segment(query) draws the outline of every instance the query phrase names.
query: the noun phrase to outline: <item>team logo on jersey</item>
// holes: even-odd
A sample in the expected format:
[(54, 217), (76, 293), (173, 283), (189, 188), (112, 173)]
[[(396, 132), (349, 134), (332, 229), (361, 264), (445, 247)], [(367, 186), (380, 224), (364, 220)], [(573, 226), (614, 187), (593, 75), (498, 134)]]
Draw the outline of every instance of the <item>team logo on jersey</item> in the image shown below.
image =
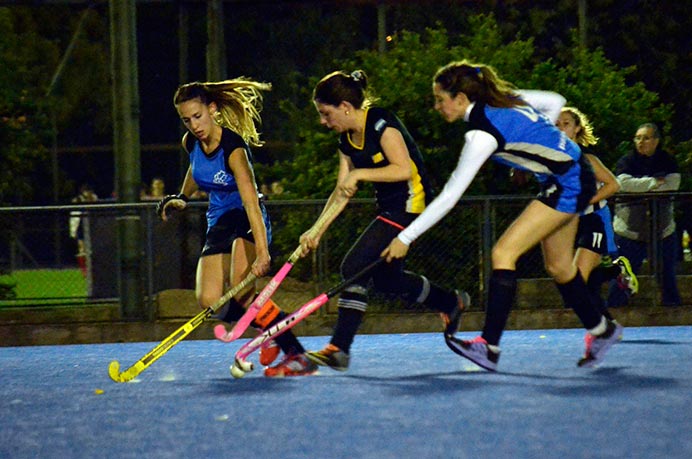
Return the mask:
[(374, 127), (375, 131), (381, 131), (386, 125), (386, 121), (383, 119), (381, 119), (376, 122), (375, 121)]
[(224, 185), (224, 186), (229, 184), (230, 180), (229, 174), (222, 170), (220, 170), (214, 175), (213, 179), (213, 183), (220, 185)]
[(371, 156), (373, 163), (375, 163), (376, 164), (383, 161), (384, 159), (383, 153), (379, 152)]

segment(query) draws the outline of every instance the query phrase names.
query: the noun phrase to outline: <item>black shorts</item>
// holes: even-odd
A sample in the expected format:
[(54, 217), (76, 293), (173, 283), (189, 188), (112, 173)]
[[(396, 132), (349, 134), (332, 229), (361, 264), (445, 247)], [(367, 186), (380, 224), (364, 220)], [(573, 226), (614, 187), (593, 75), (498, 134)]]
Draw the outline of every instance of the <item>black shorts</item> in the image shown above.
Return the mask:
[[(205, 244), (202, 250), (201, 256), (204, 256), (223, 253), (231, 253), (233, 241), (238, 238), (242, 238), (254, 244), (255, 243), (250, 226), (246, 211), (242, 208), (238, 208), (229, 210), (218, 219), (215, 225), (207, 229)], [(266, 228), (268, 243), (270, 244), (272, 239), (271, 224), (264, 206), (262, 204), (261, 208), (262, 214)]]
[(609, 254), (608, 234), (603, 220), (599, 214), (595, 213), (579, 216), (579, 221), (576, 240), (576, 244), (577, 248), (583, 248), (598, 254), (605, 255)]

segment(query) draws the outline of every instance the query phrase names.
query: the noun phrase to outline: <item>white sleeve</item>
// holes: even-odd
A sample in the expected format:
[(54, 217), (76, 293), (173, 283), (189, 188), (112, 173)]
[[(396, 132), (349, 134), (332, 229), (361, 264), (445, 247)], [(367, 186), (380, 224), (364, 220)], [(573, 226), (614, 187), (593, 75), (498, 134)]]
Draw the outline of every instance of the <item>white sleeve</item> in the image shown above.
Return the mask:
[(656, 191), (675, 191), (679, 189), (681, 180), (681, 173), (670, 173), (665, 176), (665, 182), (656, 189)]
[(421, 235), (442, 219), (457, 203), (487, 159), (496, 151), (498, 144), (495, 138), (487, 132), (478, 130), (473, 130), (466, 133), (465, 138), (465, 144), (462, 149), (458, 163), (440, 194), (427, 207), (407, 228), (397, 236), (404, 244), (409, 245)]
[(558, 119), (562, 109), (566, 103), (566, 99), (561, 95), (555, 92), (536, 90), (516, 90), (517, 94), (525, 101), (537, 110), (546, 115), (554, 124)]
[(634, 177), (631, 175), (623, 173), (617, 176), (618, 181), (620, 184), (621, 188), (620, 192), (628, 192), (633, 193), (644, 192), (648, 192), (652, 190), (657, 186), (657, 182), (656, 178), (650, 176), (638, 177)]

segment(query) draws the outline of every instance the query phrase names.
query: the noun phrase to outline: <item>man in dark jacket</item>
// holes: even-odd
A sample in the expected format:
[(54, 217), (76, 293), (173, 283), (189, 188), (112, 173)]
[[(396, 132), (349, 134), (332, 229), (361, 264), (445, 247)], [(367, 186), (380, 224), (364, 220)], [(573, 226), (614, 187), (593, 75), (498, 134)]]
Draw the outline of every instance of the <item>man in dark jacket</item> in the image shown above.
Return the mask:
[[(625, 201), (616, 205), (613, 225), (620, 254), (628, 258), (635, 273), (639, 272), (644, 259), (648, 257), (648, 248), (654, 239), (651, 231), (655, 231), (657, 246), (657, 255), (660, 262), (657, 279), (662, 289), (662, 303), (667, 306), (676, 306), (680, 304), (680, 297), (677, 285), (675, 269), (679, 251), (672, 200), (661, 197), (653, 200), (643, 199)], [(679, 189), (681, 178), (676, 160), (660, 148), (660, 133), (656, 125), (646, 122), (637, 129), (634, 139), (636, 150), (620, 159), (616, 165), (615, 172), (621, 186), (620, 192), (631, 193), (674, 191)], [(611, 284), (607, 303), (608, 307), (624, 306), (628, 299), (625, 293), (615, 285)], [(654, 213), (658, 218), (653, 219)]]

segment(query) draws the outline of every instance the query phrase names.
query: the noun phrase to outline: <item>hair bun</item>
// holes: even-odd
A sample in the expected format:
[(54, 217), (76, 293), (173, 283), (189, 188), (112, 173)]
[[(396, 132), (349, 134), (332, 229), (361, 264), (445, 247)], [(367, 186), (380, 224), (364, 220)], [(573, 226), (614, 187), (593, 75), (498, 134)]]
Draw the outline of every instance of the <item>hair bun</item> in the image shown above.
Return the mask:
[(353, 80), (357, 82), (361, 81), (364, 77), (364, 75), (362, 71), (360, 70), (355, 70), (350, 75)]

